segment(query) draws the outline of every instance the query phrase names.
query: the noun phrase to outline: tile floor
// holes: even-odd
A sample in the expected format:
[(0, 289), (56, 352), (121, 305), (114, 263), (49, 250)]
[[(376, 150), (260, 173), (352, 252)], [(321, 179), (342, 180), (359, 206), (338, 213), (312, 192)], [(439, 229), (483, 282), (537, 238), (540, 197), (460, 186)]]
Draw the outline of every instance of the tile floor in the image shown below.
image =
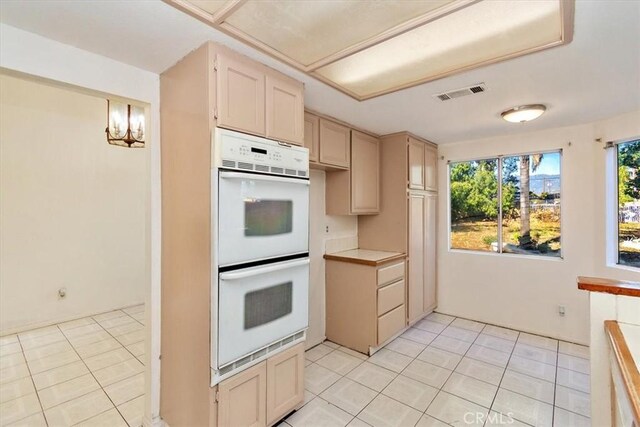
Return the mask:
[(0, 337), (0, 426), (61, 427), (77, 425), (82, 426), (137, 427), (142, 425), (144, 393), (144, 305), (140, 305), (12, 335)]
[(422, 427), (484, 425), (579, 427), (590, 425), (589, 377), (589, 352), (587, 347), (441, 314), (433, 313), (370, 358), (327, 341), (306, 352), (305, 389), (305, 405), (282, 422), (280, 426), (358, 426), (415, 426)]

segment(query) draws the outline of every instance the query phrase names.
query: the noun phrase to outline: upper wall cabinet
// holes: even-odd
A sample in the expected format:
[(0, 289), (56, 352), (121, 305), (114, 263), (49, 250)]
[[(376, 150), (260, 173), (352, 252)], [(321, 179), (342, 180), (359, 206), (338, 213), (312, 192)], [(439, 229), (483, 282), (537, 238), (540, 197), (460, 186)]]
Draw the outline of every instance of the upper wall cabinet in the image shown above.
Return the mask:
[(408, 174), (409, 188), (423, 190), (425, 189), (425, 144), (409, 136), (408, 149)]
[(309, 160), (310, 164), (317, 164), (319, 161), (319, 117), (305, 111), (304, 116), (304, 147), (309, 148)]
[(425, 145), (425, 164), (424, 168), (425, 172), (425, 189), (432, 191), (437, 191), (437, 148), (433, 146), (429, 145)]
[(345, 126), (320, 117), (319, 128), (319, 157), (320, 163), (341, 168), (349, 168), (350, 164), (350, 129)]
[(269, 73), (266, 77), (266, 136), (276, 140), (289, 142), (298, 145), (303, 145), (304, 141), (304, 125), (303, 118), (304, 112), (303, 89), (303, 84), (287, 77), (273, 73)]
[(216, 58), (216, 114), (218, 126), (269, 138), (301, 146), (304, 141), (304, 113), (303, 84), (263, 65), (241, 56), (228, 53), (217, 53)]

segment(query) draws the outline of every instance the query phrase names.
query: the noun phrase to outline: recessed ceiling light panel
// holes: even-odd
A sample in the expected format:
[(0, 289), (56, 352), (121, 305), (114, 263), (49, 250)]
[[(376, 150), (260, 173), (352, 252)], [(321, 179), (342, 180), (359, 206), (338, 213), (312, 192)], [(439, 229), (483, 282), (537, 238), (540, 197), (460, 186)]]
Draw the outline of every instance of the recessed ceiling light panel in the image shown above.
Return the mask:
[(533, 104), (529, 105), (526, 105), (514, 107), (505, 111), (501, 113), (502, 118), (506, 121), (514, 123), (522, 123), (534, 120), (542, 115), (546, 110), (546, 106), (542, 104)]

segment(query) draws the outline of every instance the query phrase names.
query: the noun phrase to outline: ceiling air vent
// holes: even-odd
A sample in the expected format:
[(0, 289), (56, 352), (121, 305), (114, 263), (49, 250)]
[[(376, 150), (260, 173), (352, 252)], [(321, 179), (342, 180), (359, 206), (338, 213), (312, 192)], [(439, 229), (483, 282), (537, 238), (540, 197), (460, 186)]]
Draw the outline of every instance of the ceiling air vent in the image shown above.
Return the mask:
[(442, 101), (446, 101), (452, 99), (475, 94), (480, 93), (486, 91), (486, 87), (484, 83), (480, 83), (475, 85), (460, 89), (449, 91), (442, 93), (433, 95)]

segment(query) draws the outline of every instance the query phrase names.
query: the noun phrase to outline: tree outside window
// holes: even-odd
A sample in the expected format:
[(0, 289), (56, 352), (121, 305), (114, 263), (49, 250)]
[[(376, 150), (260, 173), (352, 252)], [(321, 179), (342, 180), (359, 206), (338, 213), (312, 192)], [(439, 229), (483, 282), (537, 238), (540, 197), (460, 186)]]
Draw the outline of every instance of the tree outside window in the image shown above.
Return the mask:
[(640, 140), (617, 144), (618, 200), (618, 264), (640, 268)]

